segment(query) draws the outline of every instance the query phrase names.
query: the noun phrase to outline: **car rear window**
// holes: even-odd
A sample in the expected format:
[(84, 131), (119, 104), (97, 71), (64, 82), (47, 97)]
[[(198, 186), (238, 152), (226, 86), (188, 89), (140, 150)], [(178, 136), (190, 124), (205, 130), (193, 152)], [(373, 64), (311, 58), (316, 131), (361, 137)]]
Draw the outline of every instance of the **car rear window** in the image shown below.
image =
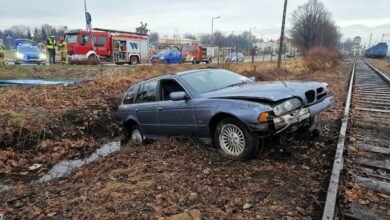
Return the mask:
[(139, 87), (139, 85), (135, 85), (131, 87), (130, 88), (127, 92), (125, 97), (123, 101), (123, 104), (133, 104), (137, 94)]
[(153, 81), (145, 82), (143, 86), (138, 93), (135, 103), (141, 103), (152, 102), (156, 101), (157, 87), (158, 80), (154, 80)]

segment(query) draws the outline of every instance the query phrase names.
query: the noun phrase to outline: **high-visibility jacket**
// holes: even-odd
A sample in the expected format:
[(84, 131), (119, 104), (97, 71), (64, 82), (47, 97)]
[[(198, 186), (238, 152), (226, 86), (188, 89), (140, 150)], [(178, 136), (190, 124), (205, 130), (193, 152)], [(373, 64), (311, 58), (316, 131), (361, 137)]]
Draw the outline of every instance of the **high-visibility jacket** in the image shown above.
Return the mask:
[(56, 44), (56, 40), (54, 39), (49, 38), (47, 41), (47, 49), (55, 49)]

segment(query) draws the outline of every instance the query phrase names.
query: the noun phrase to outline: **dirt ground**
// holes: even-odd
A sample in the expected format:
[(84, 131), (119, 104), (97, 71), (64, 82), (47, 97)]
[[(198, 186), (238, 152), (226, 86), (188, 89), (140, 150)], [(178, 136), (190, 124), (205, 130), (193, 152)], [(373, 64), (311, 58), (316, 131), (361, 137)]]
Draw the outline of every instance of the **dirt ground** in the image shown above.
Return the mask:
[[(116, 106), (129, 85), (143, 79), (164, 73), (191, 69), (194, 65), (122, 67), (104, 67), (103, 75), (98, 72), (100, 66), (42, 67), (35, 71), (29, 70), (28, 76), (43, 77), (50, 73), (50, 77), (85, 78), (94, 80), (75, 85), (24, 88), (16, 87), (3, 89), (0, 98), (0, 169), (1, 184), (17, 186), (14, 190), (0, 193), (0, 212), (8, 218), (87, 218), (91, 219), (122, 217), (142, 219), (163, 218), (191, 209), (199, 209), (204, 219), (228, 218), (235, 219), (259, 218), (274, 219), (298, 217), (309, 219), (317, 219), (321, 216), (338, 135), (340, 121), (351, 63), (342, 61), (337, 67), (312, 73), (308, 72), (299, 61), (287, 63), (283, 72), (273, 71), (275, 63), (227, 65), (223, 67), (263, 80), (276, 79), (301, 79), (327, 81), (336, 97), (336, 104), (329, 110), (321, 115), (318, 126), (322, 136), (315, 138), (309, 136), (283, 139), (282, 143), (268, 142), (264, 150), (256, 159), (248, 161), (234, 161), (223, 158), (213, 147), (201, 145), (192, 140), (169, 140), (142, 146), (135, 146), (124, 142), (120, 151), (82, 167), (67, 177), (45, 183), (29, 184), (30, 181), (43, 175), (56, 163), (65, 159), (82, 158), (90, 154), (103, 143), (118, 137), (123, 137), (123, 132), (115, 119)], [(17, 77), (25, 77), (25, 72), (15, 67), (5, 67)], [(34, 163), (42, 164), (42, 168), (32, 172), (27, 169)]]

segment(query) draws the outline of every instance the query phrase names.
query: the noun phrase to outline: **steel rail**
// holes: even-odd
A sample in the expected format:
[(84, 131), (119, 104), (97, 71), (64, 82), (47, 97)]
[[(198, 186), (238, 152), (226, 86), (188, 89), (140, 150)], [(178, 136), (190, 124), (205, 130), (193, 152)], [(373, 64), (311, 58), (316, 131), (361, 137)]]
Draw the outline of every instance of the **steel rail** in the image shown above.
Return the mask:
[(356, 59), (353, 64), (350, 82), (347, 96), (347, 100), (345, 106), (340, 132), (334, 161), (330, 180), (326, 198), (324, 210), (322, 218), (324, 220), (329, 220), (334, 219), (335, 210), (336, 202), (341, 170), (343, 169), (343, 154), (345, 146), (346, 134), (347, 129), (348, 125), (349, 113), (350, 110), (354, 79), (355, 77)]

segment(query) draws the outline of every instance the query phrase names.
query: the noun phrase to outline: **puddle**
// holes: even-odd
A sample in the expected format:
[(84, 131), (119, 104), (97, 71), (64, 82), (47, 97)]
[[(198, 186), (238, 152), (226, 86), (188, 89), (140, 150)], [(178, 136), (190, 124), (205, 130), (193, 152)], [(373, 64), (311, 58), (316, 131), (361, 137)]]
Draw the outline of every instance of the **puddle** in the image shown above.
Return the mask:
[[(120, 150), (121, 146), (120, 141), (113, 141), (103, 145), (87, 158), (81, 159), (62, 161), (52, 167), (50, 171), (41, 177), (36, 181), (31, 182), (31, 184), (44, 182), (56, 179), (57, 178), (63, 177), (69, 174), (77, 168), (90, 163), (102, 157), (104, 157), (112, 153)], [(0, 192), (6, 191), (10, 190), (14, 188), (14, 186), (6, 185), (0, 183)]]
[(62, 161), (52, 167), (52, 169), (46, 174), (41, 177), (37, 182), (43, 182), (51, 180), (62, 177), (68, 174), (77, 168), (92, 162), (96, 160), (100, 157), (103, 157), (108, 155), (121, 149), (120, 141), (114, 141), (116, 142), (111, 142), (103, 145), (102, 147), (95, 151), (92, 155), (87, 158), (83, 159), (79, 159), (66, 161)]
[(55, 80), (35, 79), (17, 79), (15, 80), (0, 80), (0, 87), (4, 87), (14, 85), (30, 86), (43, 85), (52, 85), (63, 84), (65, 85), (79, 83), (82, 81), (78, 80)]
[(5, 191), (12, 190), (10, 189), (15, 188), (13, 186), (0, 184), (0, 192)]

